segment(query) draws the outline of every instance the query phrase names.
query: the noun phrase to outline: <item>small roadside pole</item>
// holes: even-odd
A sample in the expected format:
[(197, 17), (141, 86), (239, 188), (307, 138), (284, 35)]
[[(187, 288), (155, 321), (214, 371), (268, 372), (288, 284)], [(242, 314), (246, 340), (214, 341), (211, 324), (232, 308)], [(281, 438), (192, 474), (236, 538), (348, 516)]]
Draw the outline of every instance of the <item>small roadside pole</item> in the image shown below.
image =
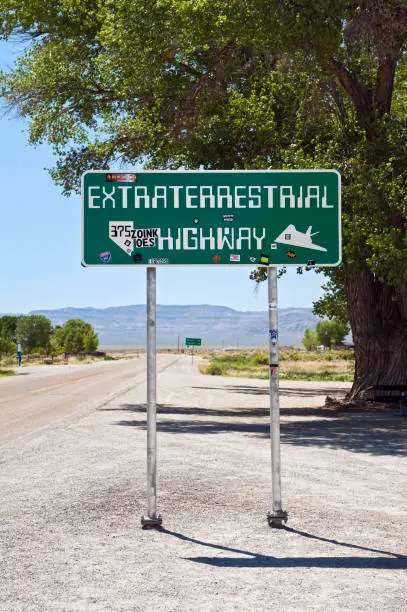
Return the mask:
[[(333, 267), (341, 265), (341, 179), (337, 170), (318, 170), (172, 171), (151, 171), (127, 172), (103, 170), (87, 171), (82, 176), (82, 266), (87, 267), (146, 267), (147, 275), (147, 514), (141, 518), (142, 529), (160, 528), (163, 520), (157, 512), (156, 474), (157, 470), (156, 393), (156, 267), (185, 266), (225, 266), (268, 267), (269, 374), (272, 493), (272, 507), (266, 518), (271, 527), (282, 527), (288, 515), (282, 508), (281, 483), (277, 288), (277, 266)], [(185, 346), (192, 349), (192, 363), (194, 346), (201, 346), (201, 338), (185, 338)]]
[(186, 337), (185, 342), (186, 348), (191, 348), (191, 364), (193, 364), (194, 348), (194, 346), (201, 346), (202, 344), (202, 339), (200, 338), (192, 338)]
[(268, 312), (269, 334), (269, 388), (270, 410), (270, 429), (271, 451), (272, 485), (272, 509), (267, 515), (267, 519), (270, 527), (280, 528), (283, 527), (283, 521), (287, 522), (287, 513), (282, 508), (281, 483), (280, 431), (279, 381), (278, 331), (278, 306), (277, 283), (277, 266), (268, 266)]

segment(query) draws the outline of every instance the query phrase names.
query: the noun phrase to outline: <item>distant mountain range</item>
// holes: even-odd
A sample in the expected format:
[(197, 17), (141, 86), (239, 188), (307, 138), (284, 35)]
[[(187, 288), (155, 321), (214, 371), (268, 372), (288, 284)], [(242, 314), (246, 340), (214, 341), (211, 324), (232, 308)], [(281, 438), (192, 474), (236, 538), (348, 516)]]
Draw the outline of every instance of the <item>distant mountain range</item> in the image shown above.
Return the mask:
[[(203, 346), (224, 348), (241, 346), (268, 346), (268, 314), (265, 310), (260, 312), (254, 311), (242, 312), (223, 306), (201, 305), (157, 305), (157, 345), (177, 347), (178, 341), (181, 346), (187, 336), (202, 338)], [(132, 305), (106, 308), (76, 308), (70, 307), (52, 310), (35, 310), (29, 314), (42, 314), (51, 319), (53, 325), (62, 324), (70, 318), (81, 318), (92, 324), (99, 336), (100, 346), (105, 347), (139, 347), (145, 345), (146, 337), (146, 305)], [(312, 308), (281, 308), (279, 312), (280, 344), (299, 346), (306, 328), (315, 326), (318, 319), (312, 312)]]

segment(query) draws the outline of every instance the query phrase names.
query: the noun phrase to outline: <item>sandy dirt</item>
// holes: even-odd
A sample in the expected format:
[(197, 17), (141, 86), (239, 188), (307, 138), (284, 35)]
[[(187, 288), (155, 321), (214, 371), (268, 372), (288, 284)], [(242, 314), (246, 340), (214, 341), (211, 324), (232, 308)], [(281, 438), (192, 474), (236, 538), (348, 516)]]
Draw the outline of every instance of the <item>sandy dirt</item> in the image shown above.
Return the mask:
[(267, 381), (202, 376), (187, 356), (158, 356), (158, 509), (163, 517), (163, 531), (142, 531), (139, 519), (146, 509), (145, 359), (91, 365), (31, 368), (25, 375), (0, 380), (0, 560), (0, 611), (159, 611), (306, 610), (404, 610), (407, 590), (406, 501), (406, 419), (395, 413), (340, 413), (322, 409), (326, 394), (341, 396), (349, 386), (345, 383), (281, 382), (282, 493), (289, 519), (286, 530), (270, 529), (265, 518), (271, 506), (270, 457)]

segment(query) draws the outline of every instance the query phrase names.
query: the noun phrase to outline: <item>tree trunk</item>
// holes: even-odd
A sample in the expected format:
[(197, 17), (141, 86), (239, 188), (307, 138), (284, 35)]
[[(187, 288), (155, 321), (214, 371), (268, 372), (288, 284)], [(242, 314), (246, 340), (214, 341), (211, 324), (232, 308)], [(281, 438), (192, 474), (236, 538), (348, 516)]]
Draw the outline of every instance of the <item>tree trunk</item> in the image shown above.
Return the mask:
[(345, 270), (345, 288), (350, 316), (350, 321), (355, 347), (355, 377), (353, 385), (348, 397), (352, 400), (357, 398), (368, 386), (381, 384), (386, 385), (407, 384), (407, 283), (399, 287), (392, 287), (379, 282), (366, 267), (358, 274), (353, 274), (348, 266)]

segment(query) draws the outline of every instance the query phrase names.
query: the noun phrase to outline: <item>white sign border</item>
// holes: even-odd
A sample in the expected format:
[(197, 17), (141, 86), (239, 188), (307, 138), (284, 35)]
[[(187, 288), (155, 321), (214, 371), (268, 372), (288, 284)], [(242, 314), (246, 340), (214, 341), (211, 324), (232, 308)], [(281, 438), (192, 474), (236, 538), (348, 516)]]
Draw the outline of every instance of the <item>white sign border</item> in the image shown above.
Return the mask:
[(130, 170), (87, 170), (81, 176), (81, 265), (85, 268), (98, 268), (105, 267), (143, 269), (147, 267), (164, 268), (172, 267), (173, 268), (191, 267), (200, 268), (228, 268), (232, 267), (241, 268), (247, 267), (251, 268), (275, 266), (278, 267), (308, 267), (306, 264), (291, 263), (277, 264), (271, 262), (268, 264), (231, 262), (227, 263), (211, 264), (207, 263), (201, 264), (150, 264), (146, 263), (134, 264), (104, 264), (88, 264), (84, 262), (84, 216), (85, 212), (84, 191), (84, 179), (87, 174), (135, 174), (140, 173), (147, 174), (174, 174), (179, 173), (186, 174), (209, 173), (243, 173), (247, 174), (252, 173), (268, 173), (272, 174), (279, 173), (324, 173), (329, 172), (337, 174), (338, 178), (338, 218), (339, 240), (339, 258), (337, 262), (332, 264), (318, 264), (309, 267), (314, 268), (325, 267), (337, 267), (342, 265), (342, 234), (341, 215), (342, 211), (341, 190), (341, 175), (339, 171), (335, 169), (269, 169), (235, 170), (149, 170), (138, 169)]

